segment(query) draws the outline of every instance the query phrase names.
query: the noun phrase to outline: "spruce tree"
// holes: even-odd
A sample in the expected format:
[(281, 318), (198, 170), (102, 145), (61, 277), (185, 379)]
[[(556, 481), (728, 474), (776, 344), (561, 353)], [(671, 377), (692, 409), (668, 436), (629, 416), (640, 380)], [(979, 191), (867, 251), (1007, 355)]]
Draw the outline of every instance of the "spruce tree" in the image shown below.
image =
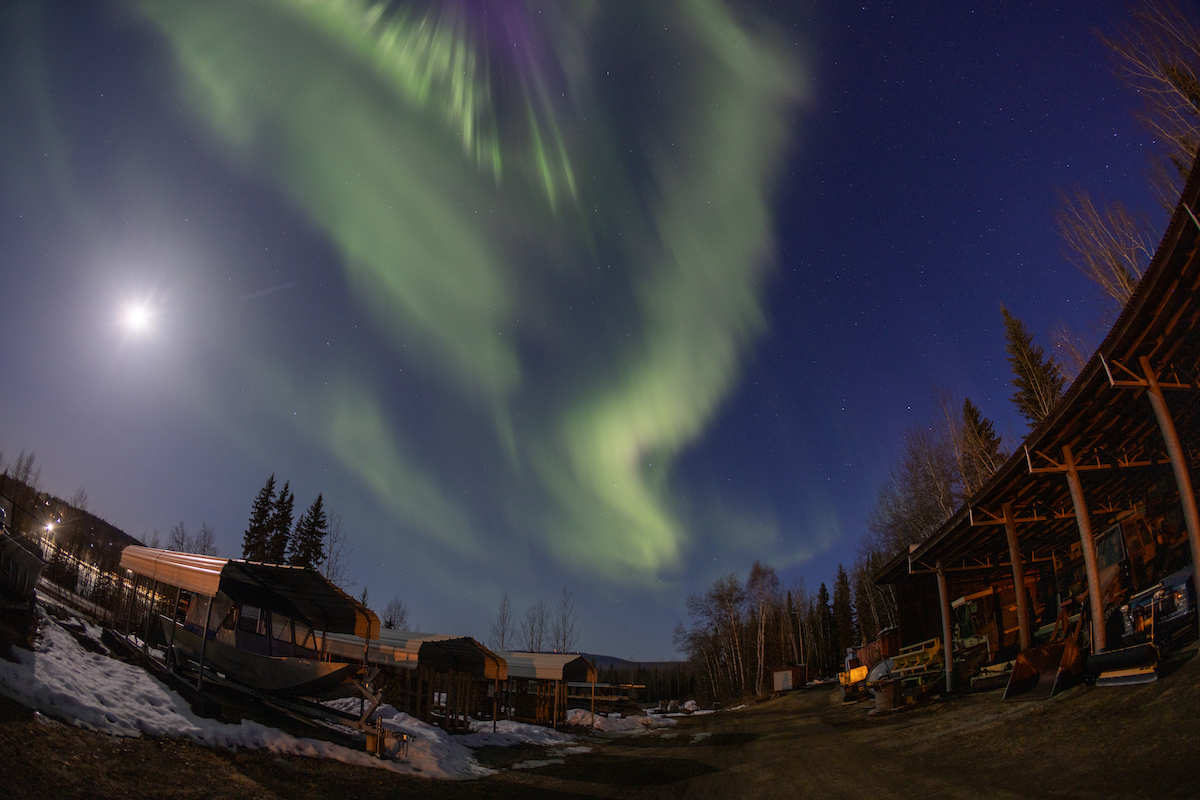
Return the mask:
[(289, 544), (289, 564), (315, 569), (323, 561), (324, 551), (324, 538), (328, 530), (327, 518), (323, 508), (323, 498), (320, 493), (313, 504), (298, 520)]
[(289, 482), (285, 482), (278, 495), (271, 512), (268, 525), (268, 536), (263, 560), (268, 563), (281, 564), (285, 562), (293, 520), (294, 494), (289, 491)]
[(251, 561), (263, 561), (266, 553), (266, 544), (269, 537), (269, 525), (271, 513), (275, 502), (275, 479), (273, 473), (255, 499), (248, 525), (244, 535), (242, 558)]
[(822, 581), (818, 590), (815, 610), (818, 629), (816, 633), (820, 652), (820, 674), (828, 676), (841, 669), (840, 664), (836, 655), (835, 626), (833, 615), (830, 605), (830, 597), (827, 587)]
[(992, 421), (982, 415), (978, 407), (968, 398), (964, 400), (962, 415), (962, 478), (964, 494), (969, 497), (979, 490), (1003, 462), (1005, 458), (1000, 437), (996, 433)]
[(851, 600), (851, 592), (849, 576), (843, 565), (839, 564), (834, 585), (832, 612), (834, 624), (837, 654), (839, 662), (843, 662), (846, 648), (853, 647), (856, 643), (855, 624), (854, 613)]
[(1001, 306), (1005, 329), (1007, 357), (1013, 372), (1013, 385), (1017, 390), (1011, 398), (1019, 413), (1028, 419), (1031, 427), (1037, 427), (1050, 413), (1063, 393), (1064, 377), (1054, 356), (1046, 356), (1042, 347), (1033, 344), (1032, 335), (1020, 320), (1010, 314), (1006, 308)]

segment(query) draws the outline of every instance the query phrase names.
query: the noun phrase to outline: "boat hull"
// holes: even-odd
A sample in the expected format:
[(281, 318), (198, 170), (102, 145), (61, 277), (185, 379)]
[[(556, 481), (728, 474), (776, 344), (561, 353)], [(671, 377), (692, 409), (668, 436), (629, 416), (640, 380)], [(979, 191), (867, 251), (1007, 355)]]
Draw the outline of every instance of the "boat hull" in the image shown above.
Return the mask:
[[(204, 649), (204, 666), (225, 674), (227, 680), (268, 693), (289, 696), (322, 696), (334, 692), (338, 687), (351, 681), (363, 671), (363, 665), (353, 663), (322, 661), (315, 659), (287, 657), (271, 657), (248, 652), (211, 639)], [(172, 644), (183, 655), (198, 663), (200, 659), (202, 637), (165, 617), (160, 617), (166, 639), (172, 642), (172, 627), (174, 636)]]

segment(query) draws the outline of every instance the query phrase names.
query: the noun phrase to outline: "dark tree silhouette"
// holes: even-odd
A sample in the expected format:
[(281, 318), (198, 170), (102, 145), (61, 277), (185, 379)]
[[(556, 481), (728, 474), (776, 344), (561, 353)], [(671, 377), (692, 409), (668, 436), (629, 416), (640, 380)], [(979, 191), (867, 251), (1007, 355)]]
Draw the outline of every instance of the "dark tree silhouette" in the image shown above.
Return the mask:
[(247, 528), (244, 534), (242, 558), (252, 561), (265, 561), (267, 554), (267, 543), (269, 539), (271, 516), (275, 503), (275, 478), (272, 474), (255, 499)]
[(289, 543), (289, 564), (314, 569), (324, 561), (324, 542), (328, 529), (328, 522), (323, 507), (323, 498), (320, 493), (313, 504), (298, 520)]
[(263, 560), (270, 563), (280, 564), (285, 562), (293, 522), (294, 494), (289, 491), (289, 482), (285, 482), (278, 495), (272, 509), (268, 523), (268, 536)]
[(1045, 355), (1043, 348), (1033, 343), (1033, 337), (1022, 322), (1001, 305), (1005, 328), (1007, 358), (1013, 373), (1013, 384), (1016, 390), (1011, 399), (1020, 414), (1028, 420), (1031, 427), (1038, 425), (1050, 414), (1063, 392), (1064, 378), (1054, 357)]

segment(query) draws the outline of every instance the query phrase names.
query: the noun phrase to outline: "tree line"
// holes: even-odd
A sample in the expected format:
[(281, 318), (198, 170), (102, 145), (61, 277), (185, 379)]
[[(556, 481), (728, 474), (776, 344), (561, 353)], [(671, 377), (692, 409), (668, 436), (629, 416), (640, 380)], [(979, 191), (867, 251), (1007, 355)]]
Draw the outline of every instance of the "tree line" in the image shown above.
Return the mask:
[(489, 627), (488, 646), (496, 651), (504, 652), (516, 650), (527, 652), (543, 652), (547, 650), (560, 653), (574, 652), (580, 635), (580, 631), (571, 592), (564, 586), (557, 603), (552, 607), (541, 599), (528, 607), (523, 617), (519, 621), (514, 617), (508, 592), (503, 593), (495, 619)]
[(325, 538), (329, 532), (329, 523), (324, 509), (323, 496), (320, 492), (309, 508), (293, 523), (295, 497), (287, 480), (277, 493), (275, 477), (273, 473), (255, 498), (247, 528), (243, 539), (242, 556), (245, 560), (276, 564), (288, 564), (317, 570), (326, 560)]
[[(889, 587), (877, 587), (871, 577), (897, 554), (935, 533), (1010, 457), (992, 423), (968, 397), (959, 402), (948, 392), (939, 391), (929, 420), (903, 432), (900, 451), (879, 491), (850, 570), (839, 564), (831, 596), (824, 582), (812, 594), (800, 583), (782, 591), (773, 570), (756, 562), (744, 584), (733, 573), (717, 579), (705, 593), (687, 598), (689, 625), (680, 624), (675, 633), (676, 648), (687, 655), (712, 700), (764, 693), (764, 675), (771, 666), (803, 663), (822, 676), (838, 671), (847, 648), (860, 646), (896, 623), (896, 603)], [(1078, 332), (1059, 322), (1050, 333), (1050, 351), (1035, 342), (1030, 329), (1004, 305), (1000, 307), (1014, 408), (1032, 429), (1043, 423), (1094, 352), (1096, 340), (1130, 299), (1153, 254), (1153, 243), (1160, 238), (1148, 218), (1116, 201), (1096, 202), (1083, 189), (1061, 192), (1053, 221), (1063, 243), (1063, 254), (1098, 290), (1101, 302), (1092, 332)], [(1134, 9), (1129, 24), (1115, 36), (1101, 38), (1114, 56), (1117, 74), (1140, 94), (1145, 104), (1140, 118), (1164, 146), (1152, 165), (1151, 184), (1163, 208), (1173, 211), (1200, 146), (1200, 30), (1195, 11), (1170, 2), (1147, 2)]]

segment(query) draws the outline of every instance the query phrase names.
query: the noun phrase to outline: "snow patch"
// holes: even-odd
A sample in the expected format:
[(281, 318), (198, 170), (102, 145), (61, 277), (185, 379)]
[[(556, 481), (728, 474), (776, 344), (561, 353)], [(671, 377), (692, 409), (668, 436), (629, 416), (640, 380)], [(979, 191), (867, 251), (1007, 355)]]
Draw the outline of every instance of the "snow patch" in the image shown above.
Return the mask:
[(0, 659), (0, 693), (28, 707), (86, 729), (113, 735), (135, 737), (148, 735), (189, 739), (209, 747), (262, 749), (274, 753), (334, 759), (340, 762), (435, 778), (470, 779), (493, 773), (473, 760), (472, 752), (439, 729), (394, 711), (383, 721), (386, 728), (403, 731), (412, 737), (404, 762), (376, 758), (365, 752), (324, 741), (293, 736), (249, 720), (235, 725), (197, 717), (184, 699), (142, 669), (87, 650), (53, 620), (44, 617), (40, 641), (33, 652), (10, 647), (8, 660)]
[(586, 727), (608, 732), (628, 732), (632, 731), (641, 732), (651, 729), (676, 725), (676, 720), (659, 715), (637, 716), (626, 717), (593, 715), (585, 709), (573, 709), (568, 712), (566, 719), (566, 724), (575, 726)]
[(470, 720), (471, 733), (455, 736), (459, 743), (470, 748), (489, 746), (509, 747), (524, 744), (543, 746), (554, 746), (576, 741), (576, 736), (559, 732), (546, 727), (505, 720), (500, 720), (495, 723), (495, 732), (493, 732), (493, 723), (489, 721)]

